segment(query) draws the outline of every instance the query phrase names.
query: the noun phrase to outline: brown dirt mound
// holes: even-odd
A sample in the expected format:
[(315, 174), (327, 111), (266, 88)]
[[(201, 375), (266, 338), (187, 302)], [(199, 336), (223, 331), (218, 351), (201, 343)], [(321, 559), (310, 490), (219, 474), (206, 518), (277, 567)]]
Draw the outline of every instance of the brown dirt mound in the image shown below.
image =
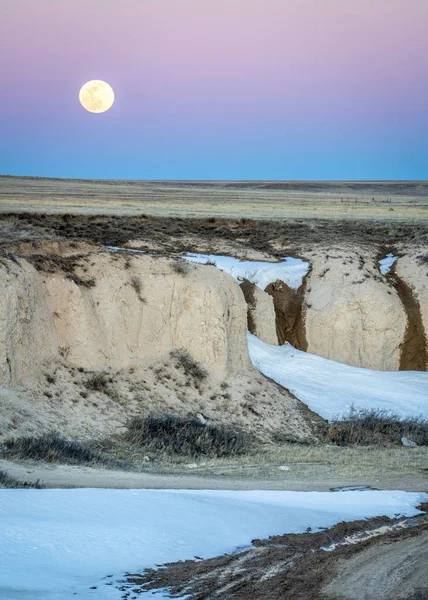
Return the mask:
[(296, 291), (291, 288), (284, 282), (278, 280), (268, 286), (265, 291), (273, 297), (276, 316), (277, 335), (280, 346), (288, 341), (296, 348), (303, 351), (307, 351), (308, 345), (306, 337), (304, 310), (303, 308), (305, 283)]

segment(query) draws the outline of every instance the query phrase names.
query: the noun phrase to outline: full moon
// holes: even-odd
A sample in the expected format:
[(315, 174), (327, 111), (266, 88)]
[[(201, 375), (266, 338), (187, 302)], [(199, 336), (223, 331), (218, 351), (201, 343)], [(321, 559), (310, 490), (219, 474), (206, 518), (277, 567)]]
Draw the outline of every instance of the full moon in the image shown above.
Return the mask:
[(88, 111), (92, 113), (103, 113), (109, 110), (113, 105), (115, 97), (114, 92), (111, 86), (105, 82), (100, 80), (93, 80), (85, 84), (81, 89), (79, 95), (79, 99), (82, 106)]

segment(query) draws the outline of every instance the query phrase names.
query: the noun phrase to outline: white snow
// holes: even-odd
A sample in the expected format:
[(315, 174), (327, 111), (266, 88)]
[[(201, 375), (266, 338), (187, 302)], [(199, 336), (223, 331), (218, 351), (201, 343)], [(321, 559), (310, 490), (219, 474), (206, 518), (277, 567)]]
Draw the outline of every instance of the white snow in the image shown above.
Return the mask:
[(0, 599), (5, 600), (67, 600), (76, 597), (80, 600), (118, 600), (122, 595), (115, 585), (105, 585), (117, 582), (126, 571), (134, 571), (164, 563), (198, 556), (211, 557), (250, 545), (251, 539), (292, 532), (304, 532), (308, 526), (314, 529), (331, 526), (342, 520), (362, 519), (380, 515), (394, 516), (399, 515), (411, 516), (419, 513), (415, 507), (428, 499), (428, 494), (396, 491), (301, 492), (267, 491), (195, 491), (74, 489), (70, 490), (23, 490), (0, 490)]
[(399, 257), (395, 256), (391, 253), (389, 253), (385, 258), (378, 261), (380, 266), (380, 271), (382, 275), (386, 275), (390, 272), (391, 268), (398, 258)]
[(106, 246), (105, 247), (105, 248), (111, 251), (116, 252), (120, 251), (125, 252), (138, 253), (143, 254), (147, 254), (147, 251), (134, 249), (124, 247)]
[(219, 269), (233, 276), (236, 280), (240, 277), (247, 279), (263, 290), (270, 284), (278, 280), (282, 281), (292, 288), (297, 290), (302, 285), (303, 279), (308, 272), (310, 267), (309, 263), (300, 259), (292, 257), (284, 257), (281, 262), (241, 261), (233, 257), (201, 254), (188, 253), (184, 258), (189, 261), (203, 264), (210, 262), (214, 263)]
[(353, 367), (297, 350), (289, 344), (281, 346), (271, 346), (248, 332), (249, 353), (254, 366), (264, 374), (289, 390), (312, 410), (328, 420), (349, 414), (350, 409), (381, 409), (390, 411), (402, 418), (416, 416), (428, 417), (428, 373), (412, 371), (388, 372)]

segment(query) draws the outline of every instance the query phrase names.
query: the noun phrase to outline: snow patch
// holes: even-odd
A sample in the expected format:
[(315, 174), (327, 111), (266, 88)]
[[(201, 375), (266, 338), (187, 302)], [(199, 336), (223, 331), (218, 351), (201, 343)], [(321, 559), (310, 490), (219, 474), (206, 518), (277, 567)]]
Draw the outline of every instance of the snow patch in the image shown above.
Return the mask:
[(105, 246), (105, 248), (111, 251), (115, 252), (119, 251), (126, 252), (141, 254), (147, 254), (147, 251), (140, 250), (123, 247), (107, 246)]
[(351, 409), (381, 409), (390, 411), (402, 418), (418, 416), (428, 418), (428, 373), (412, 371), (388, 372), (353, 367), (297, 350), (288, 343), (280, 347), (267, 344), (248, 332), (249, 355), (254, 366), (264, 374), (286, 388), (311, 409), (322, 417), (329, 420), (347, 415)]
[[(315, 530), (333, 525), (343, 520), (348, 521), (382, 515), (393, 516), (412, 516), (420, 513), (415, 507), (428, 499), (428, 494), (396, 491), (374, 491), (330, 493), (326, 492), (248, 491), (115, 490), (90, 489), (58, 490), (23, 490), (0, 490), (0, 599), (5, 600), (70, 600), (76, 597), (80, 600), (119, 600), (123, 595), (116, 586), (125, 572), (132, 572), (168, 562), (192, 558), (196, 555), (206, 558), (233, 551), (238, 547), (248, 547), (253, 539), (288, 533), (302, 533), (309, 527)], [(154, 597), (151, 592), (138, 597)]]
[(380, 271), (382, 275), (386, 275), (390, 272), (392, 267), (398, 258), (399, 257), (395, 256), (391, 253), (389, 253), (385, 258), (378, 261), (378, 262), (380, 266)]
[(213, 263), (216, 267), (232, 276), (237, 280), (240, 277), (248, 280), (256, 285), (264, 291), (267, 286), (277, 280), (281, 280), (290, 287), (296, 290), (302, 285), (304, 279), (310, 268), (309, 262), (293, 257), (284, 257), (281, 262), (241, 261), (233, 257), (188, 253), (183, 258), (189, 261), (202, 264)]

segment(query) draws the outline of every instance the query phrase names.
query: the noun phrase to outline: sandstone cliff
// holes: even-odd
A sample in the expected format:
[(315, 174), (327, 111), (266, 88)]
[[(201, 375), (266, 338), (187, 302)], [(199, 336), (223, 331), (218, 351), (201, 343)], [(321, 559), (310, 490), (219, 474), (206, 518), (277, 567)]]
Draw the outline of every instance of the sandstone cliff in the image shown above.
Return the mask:
[(367, 253), (361, 254), (350, 250), (346, 252), (333, 252), (329, 255), (315, 255), (312, 260), (313, 269), (308, 279), (306, 297), (306, 325), (307, 351), (324, 357), (355, 366), (381, 370), (398, 370), (400, 366), (401, 345), (404, 339), (407, 322), (406, 311), (393, 284), (379, 273), (376, 255)]
[(0, 260), (0, 329), (0, 440), (12, 435), (34, 434), (52, 430), (71, 436), (96, 437), (121, 432), (131, 416), (166, 412), (194, 416), (200, 414), (208, 421), (240, 425), (267, 441), (273, 436), (298, 441), (312, 441), (319, 419), (287, 391), (262, 376), (250, 364), (246, 339), (247, 307), (243, 293), (232, 277), (210, 266), (190, 265), (184, 261), (123, 252), (111, 252), (90, 246), (42, 245), (20, 247), (16, 253)]

